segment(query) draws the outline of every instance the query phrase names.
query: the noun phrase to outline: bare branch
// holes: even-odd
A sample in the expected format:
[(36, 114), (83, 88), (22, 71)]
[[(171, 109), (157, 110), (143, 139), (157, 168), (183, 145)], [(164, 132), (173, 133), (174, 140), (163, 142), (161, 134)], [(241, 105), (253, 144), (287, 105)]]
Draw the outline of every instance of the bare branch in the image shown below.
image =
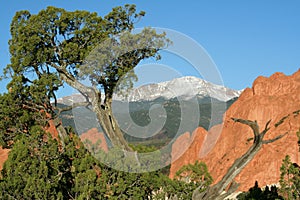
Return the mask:
[(232, 183), (231, 183), (227, 192), (229, 195), (237, 190), (240, 185), (240, 183), (235, 182), (237, 181), (232, 181)]
[(296, 111), (293, 112), (294, 117), (300, 114), (300, 110), (298, 110)]
[(235, 118), (231, 118), (234, 122), (238, 122), (249, 126), (253, 131), (254, 135), (257, 137), (259, 134), (259, 127), (256, 120), (254, 121), (242, 119)]
[(269, 129), (269, 125), (271, 121), (272, 120), (270, 120), (266, 123), (265, 127), (264, 131), (265, 130)]
[(285, 116), (278, 121), (275, 125), (275, 127), (277, 127), (282, 124), (285, 120), (286, 119), (290, 116), (288, 115)]
[(237, 190), (240, 185), (240, 184), (234, 181), (233, 180), (229, 187), (228, 191), (223, 194), (222, 194), (215, 199), (217, 200), (222, 200), (226, 199), (226, 198)]
[[(264, 136), (270, 129), (269, 125), (271, 121), (270, 119), (266, 124), (264, 129), (260, 134), (259, 127), (256, 121), (247, 120), (235, 118), (231, 118), (234, 122), (238, 122), (247, 125), (252, 129), (255, 136), (252, 146), (240, 157), (236, 159), (227, 172), (223, 177), (222, 180), (213, 186), (209, 187), (206, 191), (200, 193), (199, 191), (195, 190), (193, 194), (193, 199), (215, 200), (224, 199), (232, 193), (238, 188), (238, 184), (234, 182), (234, 179), (255, 156), (261, 148), (263, 144), (268, 144), (277, 141), (289, 133), (287, 132), (272, 139), (268, 140), (263, 140)], [(290, 113), (289, 115), (285, 116), (275, 124), (275, 128), (282, 124), (284, 120), (290, 117)], [(300, 114), (300, 110), (293, 112), (294, 116)], [(231, 184), (228, 190), (225, 194), (223, 193), (230, 183)]]
[(270, 125), (271, 120), (269, 120), (266, 124), (264, 129), (261, 133), (262, 139), (266, 133), (270, 130), (269, 123)]
[(89, 101), (88, 95), (84, 93), (81, 91), (79, 91), (81, 95), (85, 98), (86, 102), (90, 102)]
[(59, 108), (55, 107), (55, 110), (59, 110), (58, 111), (57, 115), (59, 115), (63, 112), (71, 110), (77, 107), (86, 107), (90, 105), (90, 102), (77, 102), (79, 103), (75, 103), (70, 106), (62, 107), (64, 108)]
[(263, 140), (263, 144), (268, 144), (276, 141), (280, 139), (289, 133), (287, 132), (284, 134), (282, 134), (272, 139), (268, 140)]

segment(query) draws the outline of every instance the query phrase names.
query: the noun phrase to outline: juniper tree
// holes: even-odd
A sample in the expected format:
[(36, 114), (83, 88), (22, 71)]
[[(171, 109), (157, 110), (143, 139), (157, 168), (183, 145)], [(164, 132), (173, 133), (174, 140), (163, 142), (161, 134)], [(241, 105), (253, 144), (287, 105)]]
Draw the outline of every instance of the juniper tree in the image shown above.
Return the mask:
[[(158, 34), (155, 30), (148, 28), (143, 29), (140, 33), (133, 34), (132, 32), (137, 21), (145, 15), (145, 11), (137, 12), (135, 5), (127, 5), (116, 7), (104, 17), (98, 16), (98, 14), (86, 11), (67, 11), (61, 8), (49, 7), (45, 10), (41, 10), (38, 14), (32, 14), (26, 10), (17, 12), (12, 21), (10, 31), (12, 37), (9, 42), (11, 58), (11, 64), (7, 66), (6, 71), (14, 76), (20, 76), (24, 77), (24, 83), (29, 85), (41, 80), (47, 81), (54, 80), (52, 84), (47, 85), (47, 94), (49, 99), (56, 99), (55, 93), (60, 86), (64, 83), (69, 85), (85, 96), (87, 101), (85, 105), (90, 105), (92, 109), (95, 113), (105, 134), (107, 134), (113, 145), (125, 150), (131, 151), (112, 113), (112, 97), (115, 90), (117, 90), (117, 83), (124, 79), (124, 86), (128, 87), (132, 87), (132, 83), (136, 78), (133, 70), (142, 59), (153, 57), (160, 58), (158, 51), (170, 43), (164, 33)], [(81, 79), (86, 79), (90, 81), (90, 85), (84, 85)]]

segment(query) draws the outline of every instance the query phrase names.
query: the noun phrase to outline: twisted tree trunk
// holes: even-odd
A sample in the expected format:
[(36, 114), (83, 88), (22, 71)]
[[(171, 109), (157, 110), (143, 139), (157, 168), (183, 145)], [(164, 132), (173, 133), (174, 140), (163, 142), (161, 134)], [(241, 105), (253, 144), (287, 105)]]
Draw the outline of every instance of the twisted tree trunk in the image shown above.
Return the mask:
[(111, 105), (112, 101), (110, 98), (107, 102), (101, 105), (100, 103), (96, 103), (94, 106), (92, 103), (93, 109), (93, 110), (96, 114), (98, 120), (104, 133), (108, 136), (111, 141), (113, 145), (113, 146), (121, 148), (123, 150), (129, 151), (131, 152), (132, 151), (124, 137), (123, 133), (120, 128), (117, 121), (114, 116), (112, 112), (112, 107)]
[(78, 90), (81, 94), (85, 96), (88, 103), (92, 106), (92, 110), (96, 113), (97, 118), (102, 128), (104, 133), (108, 136), (113, 146), (121, 148), (123, 150), (131, 152), (133, 151), (129, 146), (116, 120), (113, 115), (112, 110), (112, 99), (107, 96), (104, 102), (101, 101), (101, 92), (95, 88), (86, 86), (81, 83), (73, 77), (69, 75), (64, 69), (56, 66), (55, 68), (57, 69), (60, 75), (61, 79), (74, 88)]

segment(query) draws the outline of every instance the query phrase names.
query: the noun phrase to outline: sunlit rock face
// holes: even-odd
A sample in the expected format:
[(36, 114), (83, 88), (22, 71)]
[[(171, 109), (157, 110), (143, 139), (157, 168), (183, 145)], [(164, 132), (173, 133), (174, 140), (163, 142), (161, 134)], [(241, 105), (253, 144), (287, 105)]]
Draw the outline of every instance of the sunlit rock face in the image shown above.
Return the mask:
[[(251, 130), (248, 126), (238, 123), (233, 122), (230, 118), (239, 118), (253, 120), (257, 120), (261, 130), (263, 130), (267, 122), (271, 119), (270, 130), (266, 135), (265, 140), (271, 139), (281, 134), (289, 133), (279, 140), (270, 144), (264, 145), (260, 151), (254, 158), (242, 171), (236, 178), (236, 182), (241, 184), (238, 190), (247, 190), (254, 185), (255, 181), (258, 181), (259, 186), (278, 183), (280, 176), (280, 168), (283, 159), (287, 154), (291, 156), (291, 161), (300, 164), (300, 157), (299, 148), (297, 143), (298, 139), (296, 133), (300, 127), (300, 114), (293, 113), (300, 109), (300, 69), (291, 76), (287, 76), (281, 73), (274, 73), (270, 78), (262, 77), (258, 77), (254, 82), (252, 88), (248, 88), (244, 90), (238, 99), (225, 113), (223, 125), (218, 125), (211, 128), (208, 132), (201, 129), (196, 129), (190, 137), (188, 132), (185, 137), (179, 137), (173, 146), (173, 151), (172, 156), (179, 149), (178, 145), (189, 143), (189, 147), (187, 151), (183, 153), (182, 157), (174, 161), (171, 166), (170, 177), (173, 178), (176, 171), (186, 164), (193, 163), (197, 160), (204, 161), (208, 166), (210, 172), (214, 179), (215, 183), (220, 181), (234, 161), (245, 153), (250, 147), (252, 143), (253, 134)], [(285, 116), (290, 115), (281, 125), (275, 128), (275, 124)], [(190, 140), (194, 137), (195, 141)]]
[(9, 149), (3, 149), (0, 145), (0, 170), (4, 169), (3, 168), (4, 162), (6, 161), (8, 157)]

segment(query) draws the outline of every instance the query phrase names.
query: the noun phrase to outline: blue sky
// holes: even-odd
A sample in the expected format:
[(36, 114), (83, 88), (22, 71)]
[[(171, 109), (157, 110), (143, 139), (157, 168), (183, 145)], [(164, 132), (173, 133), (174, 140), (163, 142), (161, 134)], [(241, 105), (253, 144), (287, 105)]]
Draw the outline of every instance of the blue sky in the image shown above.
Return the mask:
[[(108, 13), (113, 7), (127, 3), (132, 3), (137, 5), (137, 9), (146, 11), (146, 16), (135, 26), (140, 27), (150, 26), (166, 28), (175, 30), (184, 34), (194, 40), (202, 46), (210, 56), (217, 67), (223, 80), (225, 86), (235, 89), (242, 89), (246, 87), (251, 87), (253, 81), (260, 75), (267, 76), (279, 71), (289, 75), (300, 69), (300, 1), (259, 0), (243, 1), (238, 0), (218, 1), (187, 0), (183, 1), (165, 0), (160, 1), (140, 0), (117, 1), (109, 0), (74, 0), (70, 1), (46, 0), (38, 0), (40, 1), (29, 0), (25, 1), (17, 0), (1, 2), (0, 13), (0, 22), (1, 26), (0, 33), (0, 67), (1, 69), (9, 63), (9, 55), (7, 42), (10, 37), (9, 29), (11, 20), (17, 10), (28, 10), (34, 14), (50, 5), (64, 8), (67, 10), (86, 10), (96, 12), (102, 16)], [(178, 61), (170, 60), (165, 62), (180, 71), (180, 75), (196, 75), (191, 67), (182, 67), (188, 65), (184, 60)], [(0, 92), (4, 92), (7, 82), (3, 81), (0, 84)]]

